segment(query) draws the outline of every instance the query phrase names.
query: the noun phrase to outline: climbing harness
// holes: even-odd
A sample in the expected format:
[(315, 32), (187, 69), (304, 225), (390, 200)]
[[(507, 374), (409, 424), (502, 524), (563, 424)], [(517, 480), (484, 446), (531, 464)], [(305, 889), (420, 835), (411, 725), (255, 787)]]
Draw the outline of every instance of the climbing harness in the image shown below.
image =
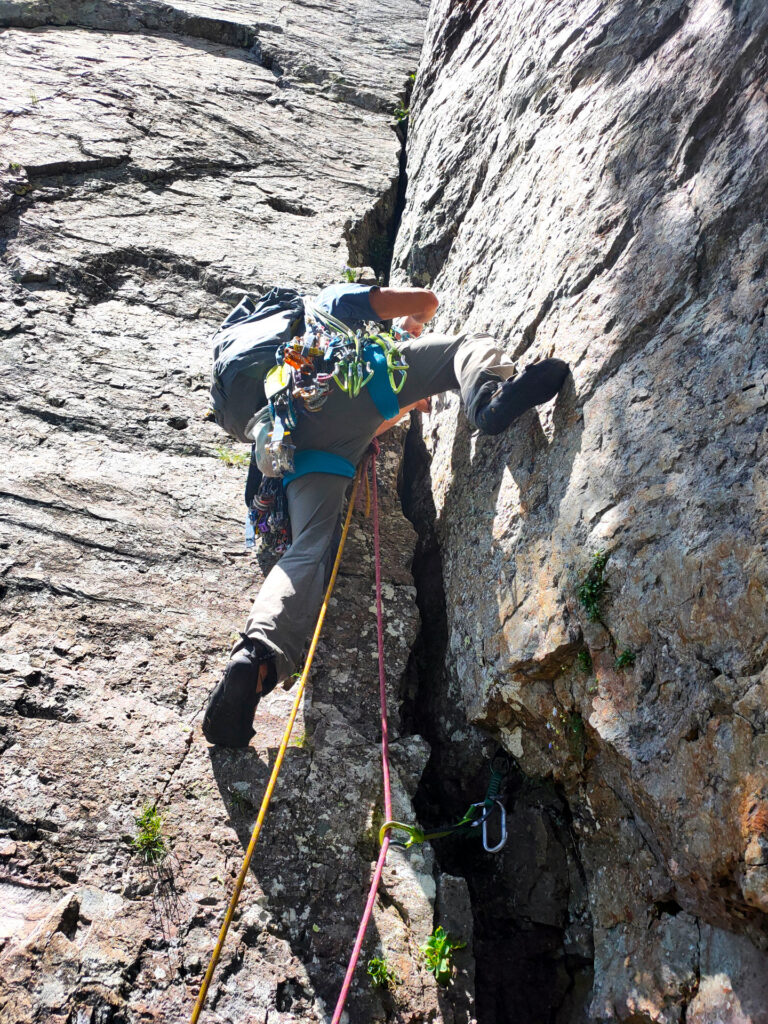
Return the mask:
[[(282, 764), (316, 650), (338, 573), (354, 507), (364, 477), (368, 487), (367, 471), (370, 466), (376, 593), (376, 606), (384, 815), (385, 821), (380, 833), (380, 849), (364, 909), (331, 1024), (340, 1023), (375, 902), (390, 844), (408, 847), (415, 843), (481, 828), (484, 848), (493, 853), (503, 848), (507, 838), (505, 808), (499, 797), (509, 770), (509, 759), (500, 750), (491, 763), (491, 778), (484, 801), (472, 805), (461, 821), (438, 831), (425, 833), (421, 829), (393, 821), (391, 791), (382, 597), (382, 582), (376, 456), (379, 450), (378, 442), (374, 439), (367, 459), (357, 472), (332, 572), (301, 676), (298, 683), (295, 698), (246, 853), (205, 975), (189, 1023), (197, 1024), (241, 893)], [(500, 816), (500, 840), (493, 846), (489, 845), (488, 823), (497, 810)], [(390, 834), (395, 829), (409, 835), (409, 840), (404, 843), (391, 839)]]
[[(506, 825), (506, 807), (498, 796), (509, 773), (509, 760), (506, 754), (500, 750), (494, 756), (491, 762), (491, 778), (484, 800), (471, 804), (464, 816), (454, 824), (445, 826), (426, 832), (417, 826), (391, 820), (385, 821), (379, 832), (379, 843), (383, 843), (385, 837), (392, 831), (405, 833), (409, 838), (405, 842), (390, 837), (391, 845), (407, 849), (416, 844), (461, 834), (470, 834), (474, 830), (481, 829), (483, 847), (487, 852), (494, 853), (500, 851), (506, 843), (508, 836)], [(497, 842), (492, 846), (489, 832), (489, 823), (497, 813), (499, 818)]]
[(212, 978), (242, 890), (282, 764), (310, 671), (338, 573), (362, 476), (362, 468), (358, 475), (349, 500), (348, 508), (334, 564), (301, 676), (297, 685), (296, 695), (250, 840), (225, 916), (219, 935), (190, 1018), (190, 1024), (196, 1024), (203, 1009)]

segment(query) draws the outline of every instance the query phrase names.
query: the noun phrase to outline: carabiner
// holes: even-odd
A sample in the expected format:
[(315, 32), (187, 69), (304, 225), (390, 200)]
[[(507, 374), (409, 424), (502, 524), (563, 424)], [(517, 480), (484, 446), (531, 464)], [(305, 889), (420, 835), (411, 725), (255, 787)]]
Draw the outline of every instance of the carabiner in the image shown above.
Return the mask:
[[(407, 377), (408, 365), (404, 360), (400, 351), (393, 346), (386, 350), (387, 364), (387, 368), (390, 385), (394, 393), (397, 394), (401, 391), (405, 383)], [(395, 373), (400, 373), (399, 383), (395, 382)]]
[(379, 833), (379, 842), (382, 846), (386, 832), (393, 830), (398, 830), (406, 833), (409, 837), (407, 842), (390, 838), (390, 844), (407, 849), (415, 843), (423, 843), (426, 837), (423, 831), (416, 826), (412, 826), (396, 821), (387, 821), (381, 827)]
[[(405, 384), (408, 368), (400, 351), (391, 340), (380, 334), (368, 338), (369, 343), (377, 344), (382, 350), (385, 357), (389, 384), (394, 394), (399, 394)], [(398, 382), (394, 377), (397, 372), (401, 375)]]
[(483, 818), (482, 833), (483, 846), (486, 852), (493, 853), (500, 851), (506, 843), (508, 836), (506, 824), (506, 810), (504, 804), (498, 799), (493, 802), (499, 807), (501, 813), (500, 832), (501, 839), (495, 846), (491, 847), (488, 844), (488, 833), (487, 828), (493, 807), (489, 809), (489, 813)]

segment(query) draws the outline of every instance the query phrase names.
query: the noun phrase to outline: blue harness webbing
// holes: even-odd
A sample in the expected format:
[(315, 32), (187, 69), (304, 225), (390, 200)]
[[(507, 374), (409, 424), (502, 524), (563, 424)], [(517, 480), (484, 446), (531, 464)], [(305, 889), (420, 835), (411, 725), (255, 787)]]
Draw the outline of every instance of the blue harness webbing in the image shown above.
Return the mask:
[(355, 474), (355, 467), (350, 461), (340, 455), (312, 449), (295, 451), (294, 459), (295, 471), (290, 474), (284, 475), (282, 479), (285, 486), (294, 480), (309, 473), (325, 473), (342, 476), (352, 479)]

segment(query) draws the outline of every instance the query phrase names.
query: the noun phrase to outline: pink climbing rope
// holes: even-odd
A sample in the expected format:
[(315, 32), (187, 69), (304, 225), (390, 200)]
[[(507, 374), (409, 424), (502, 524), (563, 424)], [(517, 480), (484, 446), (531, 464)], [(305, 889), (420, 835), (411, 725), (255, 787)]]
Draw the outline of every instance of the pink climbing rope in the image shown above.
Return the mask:
[[(376, 455), (379, 450), (378, 442), (373, 440), (370, 459), (372, 486), (373, 524), (376, 590), (377, 636), (379, 667), (379, 681), (381, 712), (382, 760), (384, 803), (384, 821), (391, 821), (392, 815), (389, 758), (385, 663), (384, 659), (382, 593), (376, 462)], [(389, 845), (389, 834), (387, 833), (382, 844), (365, 907), (331, 1024), (339, 1024), (349, 992), (352, 980), (372, 913)]]

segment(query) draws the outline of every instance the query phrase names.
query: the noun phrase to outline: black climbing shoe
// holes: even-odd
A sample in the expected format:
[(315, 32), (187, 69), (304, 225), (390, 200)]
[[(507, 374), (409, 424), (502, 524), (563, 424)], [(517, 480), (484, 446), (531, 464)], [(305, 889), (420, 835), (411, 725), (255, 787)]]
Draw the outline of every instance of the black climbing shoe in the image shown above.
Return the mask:
[(568, 363), (556, 358), (551, 358), (527, 365), (523, 373), (500, 384), (497, 379), (487, 381), (481, 385), (480, 392), (472, 404), (475, 410), (473, 418), (476, 426), (483, 432), (490, 435), (499, 434), (526, 411), (551, 399), (559, 392), (569, 373)]
[[(261, 697), (273, 689), (277, 682), (273, 655), (260, 643), (243, 635), (244, 646), (233, 655), (226, 667), (222, 678), (210, 697), (203, 721), (203, 733), (208, 742), (219, 746), (239, 748), (246, 747), (255, 733), (252, 727), (254, 713)], [(260, 669), (265, 662), (269, 665), (261, 685), (261, 692), (257, 692)]]

